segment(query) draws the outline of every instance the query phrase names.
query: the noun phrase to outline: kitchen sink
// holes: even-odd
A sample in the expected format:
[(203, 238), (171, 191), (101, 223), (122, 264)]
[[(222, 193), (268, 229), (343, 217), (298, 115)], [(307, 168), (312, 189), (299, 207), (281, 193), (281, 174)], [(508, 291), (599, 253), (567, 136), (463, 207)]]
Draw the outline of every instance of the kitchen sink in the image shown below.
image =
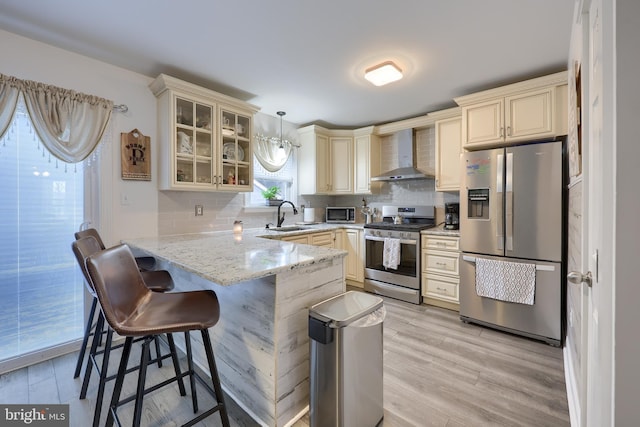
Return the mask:
[(272, 231), (285, 232), (298, 231), (302, 230), (306, 230), (307, 228), (296, 226), (287, 226), (285, 227), (279, 227), (269, 228), (268, 230)]

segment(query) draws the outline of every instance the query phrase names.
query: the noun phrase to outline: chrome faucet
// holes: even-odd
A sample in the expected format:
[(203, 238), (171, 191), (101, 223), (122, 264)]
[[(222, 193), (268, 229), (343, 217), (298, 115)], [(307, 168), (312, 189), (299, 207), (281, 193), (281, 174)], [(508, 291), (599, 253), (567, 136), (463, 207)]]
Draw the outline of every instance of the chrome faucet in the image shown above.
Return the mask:
[(299, 214), (297, 209), (293, 203), (289, 201), (283, 201), (283, 202), (279, 204), (277, 212), (277, 227), (281, 227), (283, 222), (284, 222), (285, 216), (285, 212), (282, 212), (282, 217), (281, 214), (281, 206), (287, 203), (291, 205), (293, 209), (293, 214), (295, 215)]

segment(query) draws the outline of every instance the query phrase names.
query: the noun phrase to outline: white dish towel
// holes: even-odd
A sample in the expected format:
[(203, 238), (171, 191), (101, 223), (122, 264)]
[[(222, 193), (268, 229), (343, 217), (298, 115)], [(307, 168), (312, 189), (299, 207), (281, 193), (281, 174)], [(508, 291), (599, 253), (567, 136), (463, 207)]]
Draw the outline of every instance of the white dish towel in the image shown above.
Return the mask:
[(390, 269), (396, 269), (400, 263), (400, 240), (393, 238), (384, 238), (383, 259), (383, 267)]
[(535, 264), (513, 262), (480, 258), (476, 256), (476, 292), (478, 296), (491, 298), (508, 302), (512, 302), (530, 305), (534, 305), (535, 291), (535, 284), (536, 268)]

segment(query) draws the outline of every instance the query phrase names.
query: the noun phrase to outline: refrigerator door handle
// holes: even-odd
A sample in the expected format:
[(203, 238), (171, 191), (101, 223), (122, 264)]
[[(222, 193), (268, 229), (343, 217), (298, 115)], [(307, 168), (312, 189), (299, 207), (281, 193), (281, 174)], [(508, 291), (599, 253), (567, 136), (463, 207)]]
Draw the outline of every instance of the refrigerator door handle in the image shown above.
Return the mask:
[(506, 241), (507, 250), (513, 250), (513, 153), (507, 153), (506, 166), (506, 180), (505, 203)]
[(500, 251), (504, 249), (503, 220), (503, 203), (502, 199), (503, 189), (504, 154), (497, 154), (496, 186), (497, 200), (493, 201), (496, 207), (496, 239), (497, 247)]

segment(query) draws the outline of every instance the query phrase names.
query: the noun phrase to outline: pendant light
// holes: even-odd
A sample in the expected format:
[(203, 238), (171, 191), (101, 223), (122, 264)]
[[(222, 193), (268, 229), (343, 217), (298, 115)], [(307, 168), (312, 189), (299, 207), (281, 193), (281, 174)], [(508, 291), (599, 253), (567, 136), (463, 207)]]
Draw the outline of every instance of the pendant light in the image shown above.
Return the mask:
[(283, 134), (283, 116), (287, 113), (283, 111), (279, 111), (276, 113), (279, 117), (280, 115), (280, 143), (279, 147), (280, 149), (284, 149)]

